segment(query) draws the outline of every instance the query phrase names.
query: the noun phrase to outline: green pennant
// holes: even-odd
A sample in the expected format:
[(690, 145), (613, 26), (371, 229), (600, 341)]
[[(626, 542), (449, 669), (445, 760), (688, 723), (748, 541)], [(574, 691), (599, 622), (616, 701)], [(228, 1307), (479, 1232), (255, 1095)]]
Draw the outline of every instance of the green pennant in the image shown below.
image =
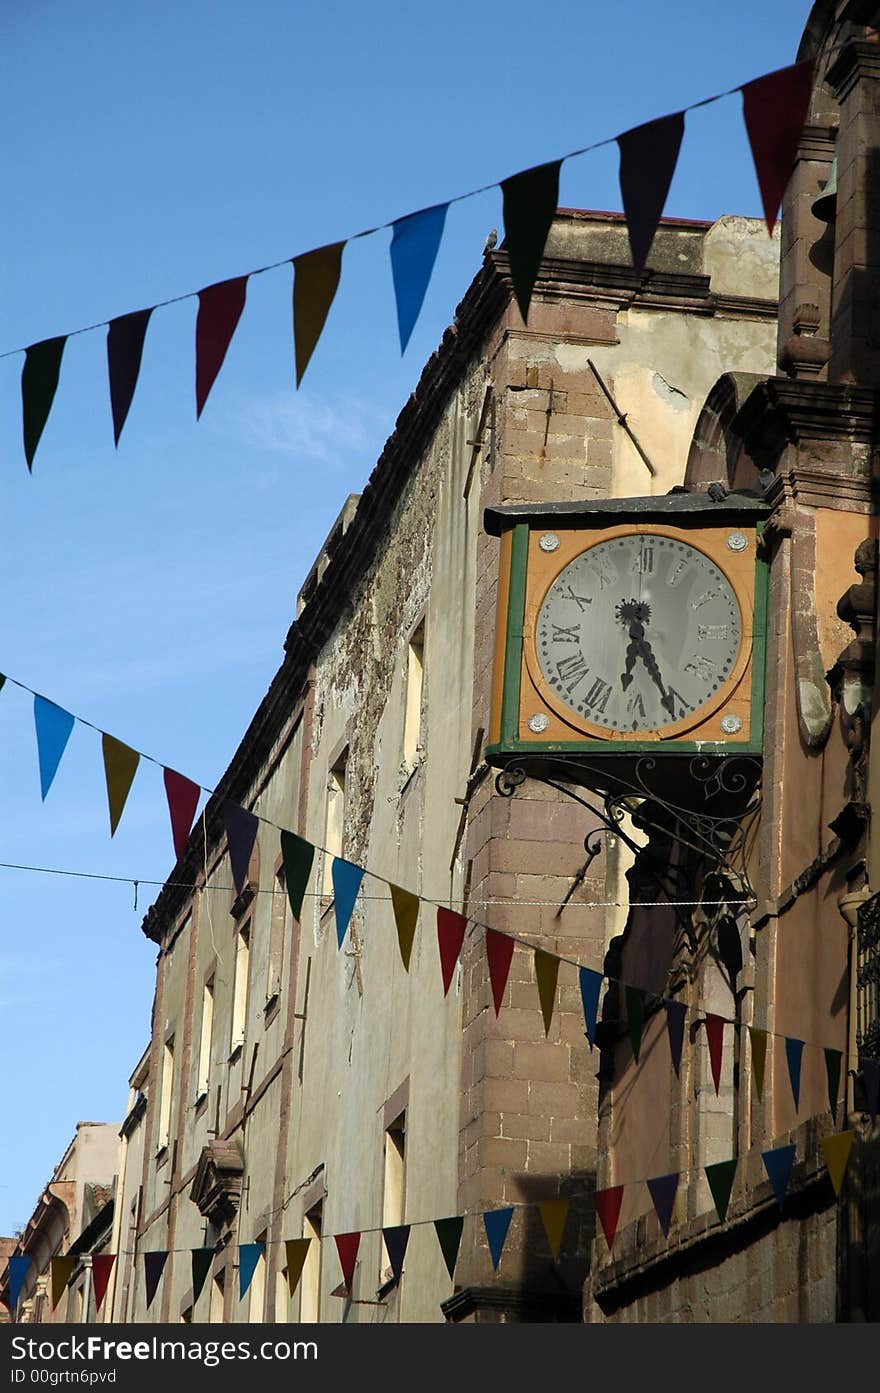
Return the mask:
[(28, 467), (30, 472), (38, 444), (52, 407), (58, 384), (62, 357), (66, 342), (66, 335), (42, 341), (27, 348), (21, 379), (24, 448)]
[(502, 181), (505, 242), (515, 294), (523, 321), (527, 322), (530, 302), (548, 234), (558, 203), (559, 176), (561, 161), (554, 161), (525, 171)]
[(192, 1266), (193, 1305), (194, 1307), (202, 1290), (211, 1267), (215, 1249), (210, 1247), (192, 1249)]
[(829, 1105), (832, 1117), (836, 1123), (841, 1067), (842, 1051), (825, 1047), (824, 1053), (827, 1077)]
[(723, 1223), (725, 1222), (732, 1186), (737, 1165), (737, 1159), (733, 1159), (704, 1167), (707, 1179), (719, 1219)]
[(313, 845), (295, 834), (283, 829), (280, 834), (282, 857), (287, 891), (294, 919), (300, 923), (304, 895), (311, 871), (315, 849)]
[(450, 1278), (454, 1280), (454, 1274), (463, 1228), (463, 1217), (451, 1217), (434, 1221), (435, 1230)]
[(645, 993), (644, 989), (627, 985), (625, 991), (628, 1030), (636, 1063), (638, 1064), (644, 1024), (644, 1003)]

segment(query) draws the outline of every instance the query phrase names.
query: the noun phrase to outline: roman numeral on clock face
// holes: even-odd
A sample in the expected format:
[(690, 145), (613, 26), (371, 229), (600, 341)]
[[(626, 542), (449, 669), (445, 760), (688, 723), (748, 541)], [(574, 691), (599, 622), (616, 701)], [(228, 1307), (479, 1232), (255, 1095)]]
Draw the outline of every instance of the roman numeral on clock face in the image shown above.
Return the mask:
[(562, 592), (564, 597), (573, 601), (578, 605), (579, 610), (583, 611), (593, 603), (592, 597), (583, 596), (575, 593), (571, 585), (568, 585)]
[(570, 696), (576, 687), (589, 673), (589, 666), (581, 653), (566, 656), (557, 662), (556, 666), (560, 681)]
[(579, 641), (580, 630), (579, 625), (568, 627), (552, 624), (553, 632), (551, 636), (553, 642), (560, 643), (573, 643), (577, 644)]
[(607, 703), (612, 691), (611, 685), (600, 678), (596, 678), (584, 698), (584, 704), (590, 710), (604, 713)]

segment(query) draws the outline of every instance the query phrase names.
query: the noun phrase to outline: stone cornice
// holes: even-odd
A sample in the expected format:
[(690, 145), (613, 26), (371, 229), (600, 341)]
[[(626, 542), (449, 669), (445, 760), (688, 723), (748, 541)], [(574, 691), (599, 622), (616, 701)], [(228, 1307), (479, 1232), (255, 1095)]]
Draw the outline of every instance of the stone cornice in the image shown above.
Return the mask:
[(756, 463), (772, 467), (788, 444), (811, 440), (846, 440), (870, 445), (874, 438), (879, 397), (874, 389), (849, 385), (777, 377), (767, 379), (753, 390), (735, 417), (732, 426)]
[(808, 124), (804, 126), (798, 147), (797, 160), (824, 162), (830, 162), (833, 156), (837, 132), (836, 128), (832, 126)]
[(826, 74), (826, 80), (839, 102), (843, 102), (858, 82), (864, 80), (875, 81), (880, 79), (880, 47), (875, 41), (864, 39), (852, 41), (845, 46)]

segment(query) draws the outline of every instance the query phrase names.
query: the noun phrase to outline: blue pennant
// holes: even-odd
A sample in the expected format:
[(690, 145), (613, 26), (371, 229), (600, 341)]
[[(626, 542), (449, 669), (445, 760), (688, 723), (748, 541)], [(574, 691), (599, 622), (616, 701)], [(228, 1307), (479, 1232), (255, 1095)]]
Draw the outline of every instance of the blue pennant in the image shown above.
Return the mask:
[(493, 1268), (497, 1271), (512, 1217), (514, 1208), (509, 1207), (484, 1213), (484, 1224), (493, 1264)]
[(16, 1255), (8, 1258), (8, 1281), (9, 1309), (13, 1317), (31, 1262), (31, 1257), (27, 1255)]
[(595, 971), (584, 967), (579, 967), (579, 980), (588, 1041), (591, 1049), (594, 1045), (597, 1021), (599, 998), (603, 979), (601, 974)]
[(393, 225), (393, 233), (390, 252), (402, 354), (406, 348), (421, 309), (430, 279), (443, 233), (448, 204), (440, 204), (398, 220)]
[(257, 1266), (265, 1250), (265, 1243), (253, 1243), (249, 1244), (239, 1245), (239, 1284), (240, 1290), (239, 1299), (243, 1298), (250, 1285)]
[(42, 799), (45, 800), (70, 736), (75, 720), (72, 714), (39, 695), (34, 696), (34, 716), (37, 740)]
[(785, 1038), (785, 1048), (789, 1076), (796, 1112), (799, 1107), (799, 1102), (802, 1056), (804, 1044), (802, 1040), (789, 1037)]
[(365, 873), (363, 869), (339, 857), (335, 857), (332, 866), (332, 875), (338, 945), (341, 949), (361, 882)]
[(783, 1209), (796, 1152), (796, 1146), (792, 1144), (761, 1153), (762, 1158), (777, 1199), (780, 1209)]

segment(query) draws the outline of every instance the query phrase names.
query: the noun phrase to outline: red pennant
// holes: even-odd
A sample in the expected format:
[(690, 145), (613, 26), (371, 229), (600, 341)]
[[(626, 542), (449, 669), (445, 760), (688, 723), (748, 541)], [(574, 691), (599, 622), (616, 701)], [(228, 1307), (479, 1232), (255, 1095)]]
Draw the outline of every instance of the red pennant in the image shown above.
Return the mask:
[(445, 997), (448, 993), (449, 988), (461, 952), (468, 922), (466, 918), (455, 912), (438, 906), (437, 917), (438, 942)]
[(201, 791), (199, 787), (187, 778), (173, 770), (166, 768), (164, 772), (164, 781), (169, 809), (175, 853), (178, 860), (182, 857), (191, 829)]
[(197, 419), (201, 414), (211, 389), (222, 365), (245, 304), (248, 276), (241, 276), (215, 284), (200, 291), (196, 330), (196, 389)]
[(616, 1232), (623, 1196), (623, 1186), (618, 1186), (601, 1190), (597, 1190), (594, 1195), (595, 1210), (600, 1220), (608, 1248), (611, 1249)]
[(490, 929), (486, 929), (486, 949), (489, 973), (496, 1016), (499, 1014), (510, 968), (514, 946), (514, 939)]
[(707, 1014), (705, 1020), (706, 1035), (709, 1049), (711, 1069), (716, 1095), (719, 1091), (723, 1049), (723, 1033), (725, 1022), (723, 1018), (714, 1014)]
[(361, 1237), (359, 1231), (335, 1236), (335, 1240), (342, 1269), (345, 1287), (347, 1292), (351, 1294), (354, 1271)]
[(106, 1293), (112, 1268), (115, 1261), (115, 1255), (99, 1255), (92, 1257), (92, 1280), (95, 1299), (96, 1311), (99, 1310)]
[(744, 120), (755, 165), (768, 231), (772, 234), (779, 208), (796, 160), (797, 150), (808, 110), (812, 88), (813, 70), (811, 59), (752, 80), (742, 87)]

